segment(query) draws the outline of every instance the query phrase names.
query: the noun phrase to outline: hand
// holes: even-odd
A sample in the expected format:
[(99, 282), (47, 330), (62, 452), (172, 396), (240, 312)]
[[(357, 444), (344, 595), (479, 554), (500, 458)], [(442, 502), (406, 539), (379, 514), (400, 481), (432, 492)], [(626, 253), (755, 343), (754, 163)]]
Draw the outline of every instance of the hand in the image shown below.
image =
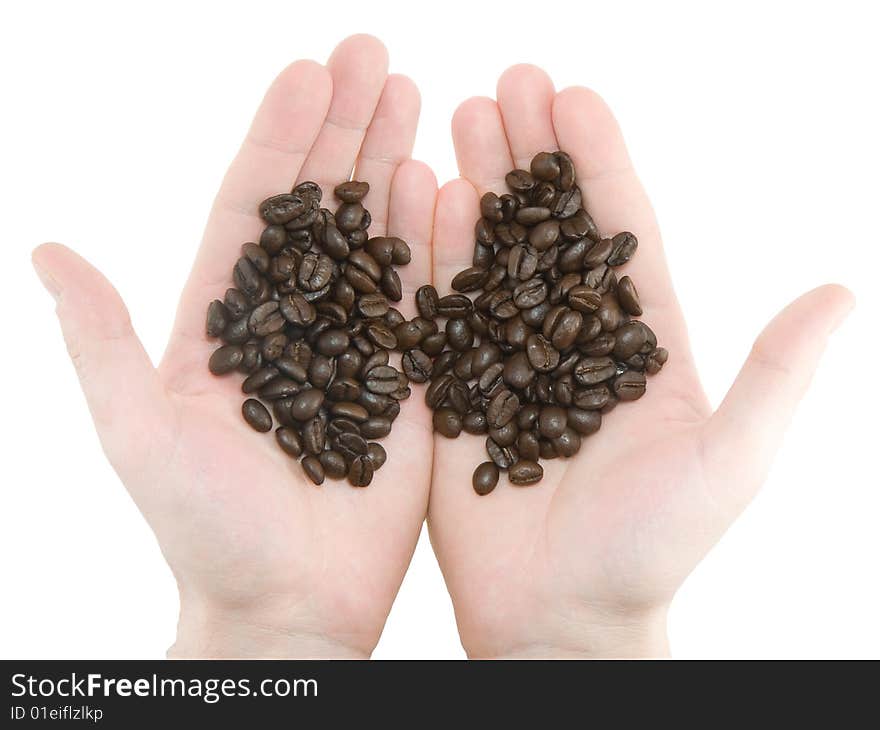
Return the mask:
[(635, 404), (621, 404), (573, 458), (544, 461), (544, 479), (534, 487), (513, 488), (504, 479), (489, 496), (478, 497), (470, 486), (473, 467), (487, 459), (482, 440), (464, 435), (456, 440), (435, 437), (435, 466), (428, 516), (431, 538), (451, 594), (464, 647), (470, 656), (660, 656), (668, 652), (664, 616), (676, 589), (756, 493), (796, 405), (807, 387), (828, 336), (854, 304), (851, 293), (839, 286), (824, 286), (803, 296), (778, 315), (763, 332), (721, 406), (712, 413), (699, 381), (689, 346), (686, 328), (667, 270), (656, 220), (630, 163), (619, 128), (603, 100), (585, 88), (570, 88), (556, 94), (549, 78), (536, 67), (520, 66), (509, 69), (498, 82), (497, 101), (478, 97), (462, 103), (453, 120), (453, 135), (461, 178), (446, 184), (439, 193), (434, 235), (434, 281), (443, 295), (454, 273), (470, 265), (479, 197), (487, 191), (504, 192), (504, 174), (514, 167), (526, 168), (537, 151), (563, 149), (573, 157), (588, 209), (604, 234), (632, 230), (641, 244), (627, 268), (640, 292), (645, 319), (671, 354), (662, 372), (649, 379), (646, 395)]
[(366, 490), (329, 482), (319, 489), (306, 480), (299, 465), (278, 448), (272, 435), (257, 435), (242, 422), (240, 378), (210, 376), (206, 361), (217, 344), (205, 338), (206, 305), (231, 286), (231, 270), (243, 242), (257, 240), (263, 226), (256, 212), (258, 202), (307, 178), (318, 182), (326, 193), (324, 205), (332, 205), (331, 189), (352, 174), (372, 184), (365, 205), (372, 213), (371, 235), (399, 235), (413, 247), (412, 263), (400, 269), (405, 295), (400, 310), (414, 316), (412, 290), (430, 277), (430, 245), (436, 185), (429, 168), (410, 159), (419, 109), (418, 91), (407, 77), (387, 75), (387, 51), (375, 38), (354, 35), (337, 46), (326, 67), (304, 60), (287, 67), (271, 86), (219, 191), (161, 364), (154, 368), (132, 329), (129, 316), (118, 294), (96, 270), (68, 249), (52, 243), (39, 247), (32, 256), (38, 273), (56, 299), (58, 316), (105, 452), (153, 530), (179, 585), (181, 604), (178, 638), (169, 653), (176, 656), (367, 656), (375, 646), (415, 546), (427, 505), (432, 449), (428, 411), (419, 397), (406, 401), (385, 446), (392, 455)]

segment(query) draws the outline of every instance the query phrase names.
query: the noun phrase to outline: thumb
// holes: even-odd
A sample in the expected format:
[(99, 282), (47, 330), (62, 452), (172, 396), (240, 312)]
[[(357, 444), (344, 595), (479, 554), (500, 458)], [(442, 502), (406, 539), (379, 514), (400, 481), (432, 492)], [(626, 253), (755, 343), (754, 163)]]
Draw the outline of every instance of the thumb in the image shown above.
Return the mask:
[(56, 301), (56, 311), (67, 347), (104, 449), (114, 464), (123, 455), (130, 455), (132, 445), (157, 432), (166, 404), (165, 394), (152, 363), (133, 330), (127, 309), (119, 295), (106, 278), (86, 261), (69, 249), (59, 244), (47, 243), (33, 250), (32, 261), (39, 278)]
[(841, 324), (856, 303), (852, 293), (840, 285), (825, 285), (806, 293), (789, 305), (771, 321), (757, 339), (744, 365), (720, 406), (705, 426), (703, 443), (707, 469), (714, 483), (732, 499), (736, 510), (744, 508), (761, 485), (797, 405), (806, 391), (826, 346), (829, 335)]

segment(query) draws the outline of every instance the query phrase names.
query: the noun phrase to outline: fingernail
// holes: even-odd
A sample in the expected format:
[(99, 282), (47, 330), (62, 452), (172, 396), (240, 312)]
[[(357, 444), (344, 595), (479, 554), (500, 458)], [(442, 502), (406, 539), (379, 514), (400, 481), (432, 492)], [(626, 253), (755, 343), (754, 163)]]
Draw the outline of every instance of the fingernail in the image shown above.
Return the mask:
[(42, 267), (37, 262), (32, 262), (36, 273), (38, 277), (46, 289), (56, 301), (59, 299), (60, 293), (60, 287), (58, 283), (51, 275), (51, 274)]

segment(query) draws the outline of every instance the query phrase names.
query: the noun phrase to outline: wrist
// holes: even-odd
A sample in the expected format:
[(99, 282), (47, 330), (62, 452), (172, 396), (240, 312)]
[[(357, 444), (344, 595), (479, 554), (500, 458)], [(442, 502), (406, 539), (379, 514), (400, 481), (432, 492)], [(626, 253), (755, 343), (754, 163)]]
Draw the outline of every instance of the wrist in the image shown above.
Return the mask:
[(277, 658), (302, 659), (369, 659), (369, 652), (317, 631), (286, 625), (271, 619), (232, 609), (219, 610), (203, 605), (182, 605), (180, 613), (176, 640), (166, 653), (169, 659), (200, 658)]
[(670, 658), (670, 650), (667, 628), (667, 606), (634, 614), (630, 613), (593, 614), (589, 617), (559, 622), (552, 630), (532, 637), (526, 641), (510, 644), (500, 652), (489, 652), (465, 648), (470, 658), (501, 659), (607, 659)]

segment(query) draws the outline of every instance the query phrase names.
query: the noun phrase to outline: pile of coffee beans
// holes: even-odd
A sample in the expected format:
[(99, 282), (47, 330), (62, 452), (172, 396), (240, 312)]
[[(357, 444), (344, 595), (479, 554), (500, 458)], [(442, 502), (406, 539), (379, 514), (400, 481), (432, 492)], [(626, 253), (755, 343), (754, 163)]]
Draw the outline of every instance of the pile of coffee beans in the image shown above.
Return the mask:
[(206, 330), (209, 337), (218, 337), (225, 343), (210, 356), (209, 369), (215, 376), (235, 372), (246, 375), (241, 388), (248, 397), (241, 408), (244, 420), (258, 432), (270, 432), (276, 420), (275, 439), (282, 450), (300, 462), (305, 473), (314, 484), (346, 477), (353, 486), (366, 487), (387, 458), (384, 448), (373, 440), (387, 436), (400, 410), (400, 401), (410, 396), (409, 378), (389, 363), (389, 352), (415, 344), (413, 330), (428, 333), (433, 323), (410, 324), (390, 303), (402, 300), (401, 281), (394, 267), (410, 262), (411, 252), (405, 241), (394, 237), (368, 237), (371, 216), (361, 202), (370, 189), (366, 182), (348, 181), (334, 188), (340, 204), (335, 213), (320, 206), (322, 191), (313, 181), (299, 184), (289, 193), (272, 196), (259, 204), (259, 212), (266, 225), (258, 242), (244, 243), (232, 273), (235, 286), (208, 306)]
[(569, 154), (541, 152), (531, 161), (530, 170), (515, 169), (505, 177), (510, 194), (486, 193), (481, 200), (481, 217), (476, 224), (473, 265), (455, 275), (450, 285), (456, 293), (440, 297), (432, 285), (421, 286), (415, 297), (419, 312), (426, 321), (446, 320), (443, 332), (404, 342), (404, 370), (412, 382), (430, 381), (425, 398), (433, 413), (434, 430), (451, 439), (463, 432), (485, 435), (489, 461), (479, 464), (473, 474), (473, 487), (481, 496), (491, 492), (499, 481), (499, 470), (507, 470), (510, 483), (520, 486), (536, 484), (544, 474), (539, 460), (574, 456), (584, 438), (599, 430), (602, 418), (620, 401), (636, 400), (646, 392), (646, 374), (657, 374), (669, 356), (648, 326), (637, 319), (642, 313), (638, 293), (629, 275), (618, 279), (617, 270), (632, 258), (638, 245), (634, 234), (625, 231), (610, 238), (602, 237), (584, 205)]

